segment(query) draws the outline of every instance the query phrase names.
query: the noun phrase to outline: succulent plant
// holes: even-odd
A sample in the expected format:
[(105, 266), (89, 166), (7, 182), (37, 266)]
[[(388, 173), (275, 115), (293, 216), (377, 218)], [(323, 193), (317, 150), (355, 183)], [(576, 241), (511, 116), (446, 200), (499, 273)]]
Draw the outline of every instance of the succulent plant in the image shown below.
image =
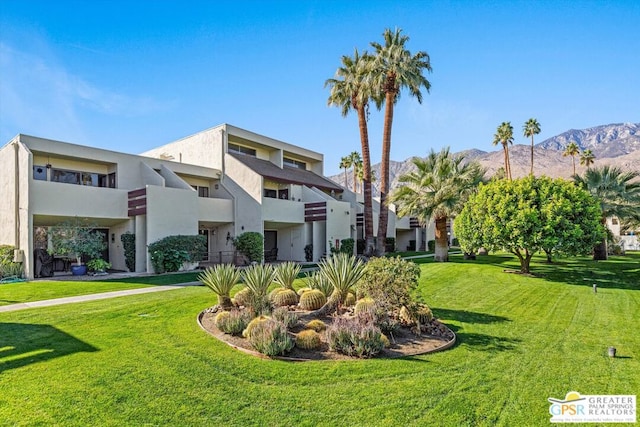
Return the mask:
[(297, 304), (298, 300), (298, 296), (294, 290), (286, 288), (278, 288), (276, 293), (270, 296), (272, 303), (277, 307), (288, 306)]
[(369, 313), (373, 314), (375, 309), (375, 301), (371, 298), (366, 297), (357, 301), (355, 305), (355, 309), (354, 310), (356, 315), (362, 313)]
[(356, 303), (356, 298), (354, 294), (350, 292), (349, 292), (345, 298), (343, 305), (349, 307), (354, 306)]
[(304, 288), (300, 288), (297, 292), (298, 295), (301, 296), (302, 296), (302, 294), (312, 289), (309, 287), (302, 287)]
[(327, 326), (324, 322), (318, 319), (313, 319), (306, 324), (306, 328), (313, 330), (317, 332), (321, 332), (325, 330), (326, 330)]
[(296, 339), (296, 346), (302, 349), (317, 349), (322, 345), (321, 337), (319, 333), (311, 329), (306, 329), (297, 334)]
[(409, 310), (406, 306), (402, 306), (399, 312), (399, 318), (402, 323), (406, 325), (412, 325), (416, 322), (415, 321)]
[(250, 338), (253, 330), (259, 323), (267, 321), (271, 319), (269, 316), (263, 315), (261, 315), (251, 320), (246, 327), (242, 332), (242, 336), (246, 338)]
[(215, 320), (215, 324), (218, 329), (221, 329), (221, 325), (222, 325), (228, 320), (230, 316), (230, 312), (228, 311), (221, 311), (216, 315)]
[(415, 314), (414, 314), (416, 319), (421, 325), (425, 325), (430, 322), (433, 318), (433, 315), (431, 309), (425, 304), (419, 304), (418, 309), (417, 309)]
[(215, 319), (215, 324), (218, 329), (225, 333), (233, 335), (241, 335), (249, 322), (250, 318), (250, 314), (244, 310), (232, 309), (234, 310), (220, 312)]
[(302, 267), (298, 263), (289, 261), (278, 265), (275, 270), (275, 282), (284, 288), (293, 290), (293, 282), (297, 277)]
[(250, 299), (251, 294), (249, 289), (245, 287), (237, 292), (234, 297), (233, 300), (234, 305), (238, 306), (239, 307), (246, 307), (249, 305)]
[(390, 348), (391, 346), (391, 344), (389, 338), (384, 334), (382, 334), (381, 337), (382, 343), (383, 341), (384, 348)]
[(299, 318), (297, 314), (293, 311), (289, 311), (287, 307), (279, 307), (274, 309), (272, 313), (272, 318), (284, 324), (287, 329), (290, 329), (297, 325)]
[(289, 351), (294, 347), (294, 341), (283, 323), (270, 318), (267, 318), (256, 323), (252, 329), (248, 339), (252, 346), (258, 351), (268, 356), (275, 356), (284, 354)]
[(419, 304), (414, 306), (410, 309), (405, 306), (401, 308), (399, 313), (399, 317), (402, 322), (407, 325), (413, 325), (420, 322), (420, 325), (426, 325), (433, 319), (433, 315), (431, 309), (425, 304)]
[(327, 301), (326, 296), (320, 290), (315, 289), (304, 292), (300, 297), (299, 306), (304, 310), (316, 310), (322, 307)]

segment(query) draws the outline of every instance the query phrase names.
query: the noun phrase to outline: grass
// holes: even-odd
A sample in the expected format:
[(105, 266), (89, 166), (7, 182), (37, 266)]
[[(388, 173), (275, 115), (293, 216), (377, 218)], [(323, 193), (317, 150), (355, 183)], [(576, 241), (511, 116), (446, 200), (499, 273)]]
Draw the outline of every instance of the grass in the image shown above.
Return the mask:
[[(434, 313), (458, 333), (459, 343), (449, 351), (405, 359), (293, 363), (258, 359), (242, 354), (202, 332), (194, 320), (199, 311), (215, 303), (215, 295), (205, 287), (190, 287), (166, 292), (0, 314), (0, 424), (15, 425), (297, 425), (301, 426), (332, 425), (379, 426), (413, 425), (470, 426), (524, 426), (549, 424), (548, 397), (562, 398), (571, 390), (584, 394), (636, 394), (640, 387), (640, 269), (639, 254), (596, 263), (585, 259), (565, 260), (550, 267), (539, 257), (531, 266), (539, 278), (502, 272), (518, 267), (512, 256), (491, 256), (469, 262), (456, 255), (449, 264), (423, 262), (420, 295), (432, 306)], [(605, 355), (608, 346), (616, 345), (620, 357), (612, 360)], [(594, 295), (591, 281), (597, 280), (599, 291)]]
[(107, 279), (99, 281), (36, 281), (5, 284), (0, 285), (0, 306), (11, 304), (66, 297), (146, 287), (150, 286), (167, 285), (196, 281), (198, 273), (191, 272), (185, 273), (169, 274), (115, 279)]

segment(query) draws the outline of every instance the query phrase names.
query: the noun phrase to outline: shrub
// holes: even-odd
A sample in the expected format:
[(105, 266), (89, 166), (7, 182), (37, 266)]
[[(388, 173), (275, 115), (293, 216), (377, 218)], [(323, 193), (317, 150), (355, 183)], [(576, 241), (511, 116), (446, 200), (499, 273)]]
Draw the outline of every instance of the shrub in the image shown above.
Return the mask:
[(459, 247), (460, 246), (459, 241), (460, 240), (456, 237), (455, 236), (452, 240), (452, 241), (451, 245), (457, 247)]
[(0, 245), (0, 278), (7, 277), (11, 277), (15, 276), (19, 278), (23, 278), (23, 264), (19, 263), (13, 262), (14, 257), (14, 253), (15, 247), (10, 245)]
[(318, 349), (322, 343), (320, 334), (314, 330), (310, 329), (305, 330), (297, 334), (295, 343), (298, 348), (311, 350), (314, 349)]
[(245, 232), (235, 238), (233, 241), (235, 248), (247, 257), (252, 262), (258, 262), (262, 261), (264, 250), (264, 242), (263, 235), (258, 232)]
[(289, 310), (285, 307), (277, 307), (272, 313), (272, 318), (284, 324), (287, 329), (291, 329), (297, 324), (299, 319), (297, 314)]
[(199, 235), (176, 235), (174, 236), (168, 236), (153, 243), (148, 246), (152, 264), (155, 272), (157, 273), (174, 272), (179, 270), (185, 262), (196, 262), (201, 260), (206, 250), (206, 237)]
[(260, 314), (269, 313), (271, 310), (271, 305), (267, 293), (269, 286), (273, 283), (275, 276), (274, 268), (270, 265), (258, 265), (260, 264), (248, 267), (241, 273), (246, 286), (250, 291), (249, 305), (255, 314)]
[(388, 337), (384, 334), (382, 334), (381, 337), (383, 344), (384, 348), (389, 348), (391, 347), (391, 343)]
[(298, 296), (295, 291), (291, 289), (277, 288), (270, 295), (270, 299), (274, 306), (279, 307), (294, 305), (298, 304)]
[(111, 263), (108, 262), (100, 258), (96, 258), (89, 261), (86, 264), (88, 268), (89, 269), (95, 272), (103, 272), (112, 267)]
[(341, 240), (341, 243), (340, 252), (348, 255), (352, 255), (354, 254), (354, 250), (355, 242), (353, 238), (349, 238)]
[(303, 310), (316, 310), (320, 308), (327, 302), (327, 298), (321, 291), (316, 289), (312, 289), (305, 292), (300, 296), (300, 300), (299, 305)]
[(313, 260), (313, 244), (307, 244), (304, 248), (305, 258), (306, 262), (312, 262)]
[(334, 289), (328, 301), (327, 307), (324, 309), (328, 313), (335, 311), (344, 301), (348, 293), (360, 280), (363, 276), (365, 271), (365, 266), (362, 262), (351, 255), (340, 253), (332, 256), (324, 260), (320, 263), (320, 272), (333, 287)]
[(197, 279), (211, 289), (218, 297), (218, 303), (223, 309), (227, 310), (231, 308), (232, 304), (230, 296), (230, 291), (240, 279), (240, 273), (233, 265), (225, 264), (222, 265), (217, 265), (208, 268), (203, 272), (197, 276)]
[(78, 264), (82, 264), (82, 257), (99, 258), (102, 252), (106, 247), (103, 235), (99, 232), (95, 230), (95, 226), (87, 223), (78, 219), (63, 222), (58, 225), (49, 228), (49, 236), (51, 240), (52, 247), (51, 252), (60, 255), (64, 255), (76, 258)]
[(357, 247), (357, 254), (363, 254), (366, 246), (366, 243), (364, 239), (358, 239), (356, 243)]
[(317, 332), (321, 332), (325, 330), (326, 330), (327, 326), (324, 322), (318, 319), (314, 319), (305, 324), (306, 328), (311, 329)]
[(259, 316), (254, 318), (248, 323), (246, 327), (242, 332), (242, 336), (249, 339), (252, 333), (255, 328), (259, 323), (264, 322), (270, 319), (270, 317), (265, 315), (261, 315)]
[(385, 238), (385, 251), (388, 252), (395, 252), (396, 246), (396, 239), (392, 237), (389, 237)]
[(358, 295), (366, 296), (371, 298), (376, 301), (380, 309), (389, 313), (399, 311), (402, 306), (408, 306), (413, 302), (412, 293), (416, 289), (420, 275), (420, 269), (415, 263), (403, 260), (398, 257), (388, 258), (382, 257), (372, 259), (368, 262), (366, 271), (362, 279), (357, 285)]
[(373, 319), (369, 316), (363, 315), (352, 319), (337, 317), (328, 328), (326, 334), (327, 339), (330, 349), (349, 356), (355, 356), (361, 358), (371, 357), (379, 353), (384, 347), (381, 330), (373, 324)]
[(235, 310), (228, 311), (224, 311), (218, 314), (215, 319), (216, 327), (225, 333), (237, 336), (241, 335), (246, 328), (250, 320), (250, 315), (246, 310)]
[(435, 240), (429, 240), (427, 243), (427, 245), (428, 251), (432, 252), (435, 251)]
[(294, 262), (285, 262), (278, 265), (275, 269), (275, 282), (279, 284), (281, 287), (293, 290), (293, 283), (297, 277), (301, 269), (300, 265)]
[(284, 324), (272, 319), (268, 319), (264, 321), (257, 323), (249, 336), (249, 340), (254, 349), (268, 356), (275, 356), (284, 354), (292, 349), (294, 345), (294, 341), (288, 333)]
[(403, 306), (399, 313), (399, 317), (401, 321), (405, 324), (409, 326), (418, 324), (421, 325), (426, 325), (433, 319), (433, 315), (431, 309), (425, 304), (413, 304), (407, 307)]
[(239, 307), (248, 307), (250, 303), (250, 300), (251, 294), (249, 289), (245, 287), (246, 288), (243, 288), (237, 292), (232, 300), (233, 304)]
[(123, 245), (124, 254), (125, 258), (125, 263), (130, 272), (135, 272), (136, 257), (135, 238), (135, 233), (127, 232), (122, 234), (120, 238)]
[(13, 263), (14, 253), (15, 247), (11, 245), (0, 245), (0, 265), (9, 264), (9, 263)]

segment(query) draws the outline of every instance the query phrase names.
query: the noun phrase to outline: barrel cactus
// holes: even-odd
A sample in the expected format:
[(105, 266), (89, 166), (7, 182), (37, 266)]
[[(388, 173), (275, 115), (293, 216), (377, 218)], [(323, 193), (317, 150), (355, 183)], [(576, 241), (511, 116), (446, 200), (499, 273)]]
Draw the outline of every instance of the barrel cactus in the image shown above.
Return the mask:
[(322, 345), (321, 337), (319, 333), (311, 329), (306, 329), (297, 334), (296, 339), (296, 346), (302, 349), (317, 349)]
[(222, 329), (221, 326), (228, 320), (230, 316), (230, 312), (228, 311), (223, 311), (219, 313), (218, 313), (215, 318), (215, 324), (218, 329)]
[(317, 332), (321, 332), (325, 330), (326, 330), (327, 326), (324, 322), (318, 319), (313, 319), (306, 324), (306, 328), (313, 330)]
[(271, 300), (274, 305), (278, 307), (294, 305), (298, 303), (298, 296), (294, 290), (286, 288), (278, 288), (276, 293), (271, 296)]
[(309, 290), (305, 292), (300, 296), (300, 300), (299, 305), (303, 310), (316, 310), (320, 308), (325, 304), (327, 300), (325, 295), (319, 290), (315, 289), (313, 290)]
[(375, 301), (371, 298), (366, 297), (357, 301), (355, 305), (355, 314), (368, 313), (369, 313), (373, 314), (375, 310)]
[(234, 304), (239, 307), (246, 307), (249, 305), (250, 299), (250, 290), (247, 288), (243, 288), (234, 295), (233, 302)]
[(433, 319), (433, 315), (431, 309), (425, 304), (419, 304), (417, 311), (416, 309), (415, 317), (418, 322), (422, 325), (424, 325), (428, 323)]
[(381, 337), (382, 341), (384, 345), (384, 348), (390, 348), (391, 346), (391, 344), (389, 338), (384, 334), (382, 334)]
[(302, 294), (306, 292), (311, 290), (311, 288), (307, 287), (302, 287), (304, 288), (300, 288), (297, 292), (298, 295), (301, 296), (302, 296)]
[(356, 303), (356, 298), (354, 294), (350, 292), (349, 292), (346, 297), (343, 303), (344, 306), (349, 307), (354, 306)]
[(225, 333), (238, 336), (242, 334), (243, 331), (247, 326), (250, 320), (250, 315), (247, 311), (243, 310), (232, 309), (231, 311), (225, 311), (218, 313), (215, 319), (215, 324), (218, 329)]
[(260, 315), (249, 322), (246, 328), (242, 331), (242, 336), (246, 338), (250, 338), (252, 330), (260, 323), (265, 322), (271, 319), (269, 316), (264, 315)]

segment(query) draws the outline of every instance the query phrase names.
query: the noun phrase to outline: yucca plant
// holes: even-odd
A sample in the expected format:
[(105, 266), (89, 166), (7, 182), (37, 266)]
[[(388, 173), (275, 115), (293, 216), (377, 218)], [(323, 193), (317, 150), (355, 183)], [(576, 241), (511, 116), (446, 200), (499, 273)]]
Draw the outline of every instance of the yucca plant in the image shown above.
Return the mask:
[(290, 262), (285, 262), (278, 265), (275, 270), (275, 282), (284, 288), (293, 290), (293, 282), (297, 277), (302, 267), (297, 263), (289, 261)]
[(241, 273), (246, 286), (250, 292), (250, 305), (255, 314), (259, 315), (260, 314), (269, 313), (271, 310), (271, 306), (267, 292), (269, 287), (273, 282), (275, 278), (275, 269), (270, 265), (263, 265), (257, 264), (247, 268)]
[(238, 282), (240, 278), (240, 272), (232, 265), (226, 264), (222, 264), (207, 268), (196, 278), (212, 290), (218, 297), (218, 304), (225, 310), (230, 310), (233, 306), (230, 295), (230, 291)]
[(342, 253), (338, 253), (321, 262), (319, 266), (321, 275), (333, 286), (333, 290), (326, 304), (318, 311), (317, 315), (324, 315), (337, 311), (349, 292), (358, 282), (362, 277), (365, 271), (365, 266), (361, 261), (350, 255)]

